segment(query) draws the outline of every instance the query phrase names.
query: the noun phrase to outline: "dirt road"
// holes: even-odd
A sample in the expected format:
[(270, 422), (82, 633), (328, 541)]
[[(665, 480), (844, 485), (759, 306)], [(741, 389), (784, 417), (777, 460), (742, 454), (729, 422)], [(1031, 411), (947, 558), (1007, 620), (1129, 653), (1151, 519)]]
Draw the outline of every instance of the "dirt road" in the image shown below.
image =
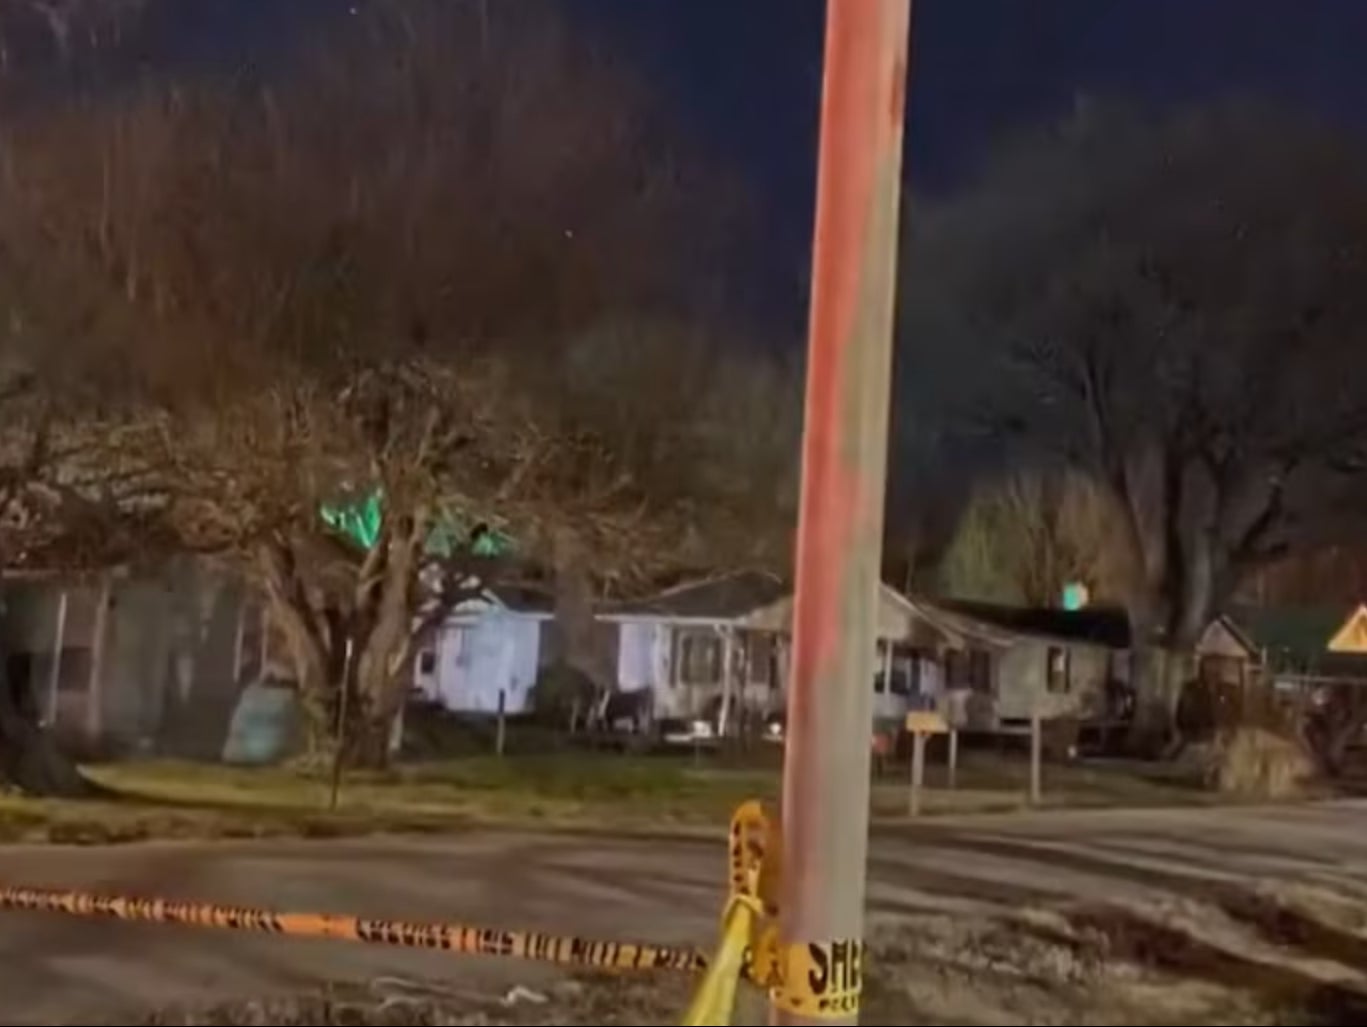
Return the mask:
[[(1096, 902), (1144, 917), (1193, 918), (1192, 930), (1218, 949), (1230, 931), (1255, 972), (1261, 958), (1284, 962), (1268, 917), (1289, 915), (1287, 908), (1222, 901), (1231, 883), (1247, 887), (1249, 895), (1288, 897), (1289, 910), (1318, 910), (1332, 926), (1296, 958), (1315, 979), (1337, 980), (1367, 966), (1367, 817), (1367, 803), (1308, 808), (1066, 813), (950, 821), (876, 832), (871, 855), (870, 906), (875, 926), (933, 912), (983, 913)], [(446, 839), (0, 850), (0, 880), (8, 884), (115, 891), (293, 909), (451, 921), (664, 942), (709, 942), (724, 886), (724, 847), (718, 842), (479, 832)], [(445, 980), (454, 988), (496, 989), (543, 981), (544, 971), (527, 965), (453, 960), (436, 954), (196, 931), (183, 928), (73, 920), (53, 915), (0, 913), (0, 993), (10, 1023), (108, 1022), (114, 1015), (153, 1006), (292, 991), (326, 981), (390, 978)]]

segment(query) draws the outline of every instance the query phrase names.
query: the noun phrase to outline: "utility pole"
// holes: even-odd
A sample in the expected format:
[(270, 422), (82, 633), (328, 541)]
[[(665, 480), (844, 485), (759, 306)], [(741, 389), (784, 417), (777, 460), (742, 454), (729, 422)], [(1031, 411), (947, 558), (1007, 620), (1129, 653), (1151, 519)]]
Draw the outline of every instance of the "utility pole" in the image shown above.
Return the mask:
[(785, 983), (771, 995), (773, 1024), (857, 1024), (862, 966), (876, 611), (882, 547), (904, 116), (911, 0), (827, 0), (824, 83), (807, 378), (801, 506), (797, 545), (793, 651), (783, 798), (783, 872), (780, 907)]

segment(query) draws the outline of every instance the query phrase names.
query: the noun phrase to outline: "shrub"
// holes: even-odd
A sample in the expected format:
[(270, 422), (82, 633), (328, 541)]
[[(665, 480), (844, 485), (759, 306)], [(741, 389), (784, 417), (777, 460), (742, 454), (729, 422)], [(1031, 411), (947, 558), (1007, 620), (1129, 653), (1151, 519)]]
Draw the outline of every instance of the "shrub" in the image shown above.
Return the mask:
[(1293, 798), (1304, 794), (1315, 773), (1315, 762), (1300, 742), (1283, 734), (1259, 726), (1241, 726), (1222, 733), (1214, 749), (1211, 771), (1211, 785), (1220, 793), (1239, 797), (1271, 800)]

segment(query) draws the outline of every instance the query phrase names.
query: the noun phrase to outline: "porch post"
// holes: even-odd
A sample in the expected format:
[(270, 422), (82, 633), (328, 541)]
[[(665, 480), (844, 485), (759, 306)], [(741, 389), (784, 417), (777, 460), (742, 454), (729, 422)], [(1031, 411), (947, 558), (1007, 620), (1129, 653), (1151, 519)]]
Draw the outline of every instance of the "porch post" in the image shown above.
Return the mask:
[(733, 698), (736, 631), (734, 627), (729, 626), (721, 629), (723, 637), (723, 665), (722, 698), (718, 721), (718, 734), (723, 738), (728, 735), (731, 718)]
[(55, 725), (58, 715), (58, 707), (61, 665), (68, 608), (68, 591), (64, 588), (59, 596), (53, 640), (51, 665), (49, 674), (46, 715), (46, 722), (49, 727)]
[(102, 579), (97, 600), (91, 645), (91, 656), (90, 671), (87, 688), (87, 701), (85, 715), (85, 730), (89, 740), (96, 741), (103, 732), (103, 697), (104, 669), (107, 644), (109, 612), (112, 600), (112, 577), (107, 573)]
[(240, 684), (244, 655), (243, 651), (245, 639), (248, 601), (245, 595), (240, 600), (239, 604), (235, 634), (233, 654), (232, 683), (235, 688)]

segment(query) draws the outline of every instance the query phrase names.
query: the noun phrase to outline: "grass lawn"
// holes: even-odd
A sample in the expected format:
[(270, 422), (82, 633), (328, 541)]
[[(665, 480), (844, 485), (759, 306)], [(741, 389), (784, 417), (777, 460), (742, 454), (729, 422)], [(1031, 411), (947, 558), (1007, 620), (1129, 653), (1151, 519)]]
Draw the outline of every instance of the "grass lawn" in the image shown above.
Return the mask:
[(0, 840), (93, 844), (161, 838), (324, 837), (386, 832), (433, 833), (479, 824), (543, 827), (593, 827), (614, 829), (724, 826), (733, 808), (747, 798), (771, 799), (778, 793), (776, 768), (723, 768), (695, 764), (691, 757), (643, 757), (615, 754), (577, 753), (546, 756), (474, 757), (406, 765), (384, 774), (349, 774), (343, 782), (337, 808), (331, 810), (329, 776), (288, 769), (250, 769), (161, 761), (120, 763), (86, 767), (87, 777), (110, 791), (109, 797), (86, 801), (39, 800), (12, 794), (0, 796)]
[[(736, 805), (752, 797), (775, 803), (781, 783), (775, 751), (745, 763), (708, 757), (568, 751), (542, 755), (478, 756), (410, 763), (384, 774), (350, 774), (343, 783), (337, 808), (331, 810), (329, 776), (290, 769), (250, 769), (161, 761), (108, 764), (85, 768), (90, 778), (110, 791), (107, 798), (79, 802), (32, 799), (14, 794), (0, 795), (0, 840), (92, 844), (158, 839), (343, 836), (373, 833), (436, 833), (476, 825), (664, 831), (686, 828), (722, 829)], [(1078, 765), (1045, 767), (1045, 801), (1050, 806), (1149, 806), (1211, 801), (1213, 797), (1166, 779), (1151, 767)], [(943, 757), (931, 748), (923, 808), (929, 814), (1009, 811), (1024, 808), (1029, 769), (1019, 755), (977, 751), (963, 754), (956, 791), (946, 787)], [(872, 811), (876, 818), (901, 819), (907, 809), (908, 768), (894, 765), (874, 783)]]
[[(1046, 762), (1042, 769), (1042, 795), (1045, 808), (1159, 807), (1227, 801), (1215, 793), (1204, 791), (1190, 777), (1190, 770), (1178, 766), (1117, 760), (1085, 760), (1066, 764)], [(946, 741), (933, 738), (927, 750), (922, 810), (926, 814), (1007, 812), (1029, 808), (1029, 760), (1024, 752), (978, 749), (962, 750), (954, 790), (949, 789)], [(892, 766), (874, 782), (872, 808), (875, 817), (905, 817), (909, 805), (910, 775), (907, 763)]]

